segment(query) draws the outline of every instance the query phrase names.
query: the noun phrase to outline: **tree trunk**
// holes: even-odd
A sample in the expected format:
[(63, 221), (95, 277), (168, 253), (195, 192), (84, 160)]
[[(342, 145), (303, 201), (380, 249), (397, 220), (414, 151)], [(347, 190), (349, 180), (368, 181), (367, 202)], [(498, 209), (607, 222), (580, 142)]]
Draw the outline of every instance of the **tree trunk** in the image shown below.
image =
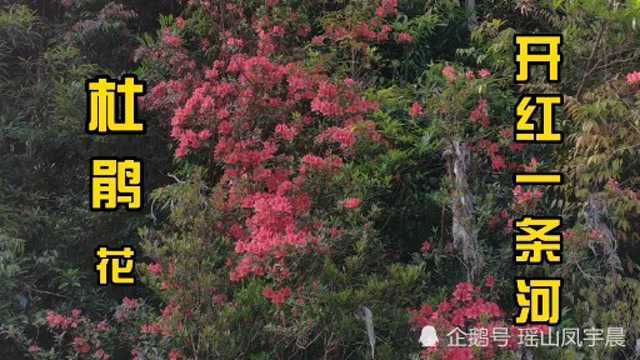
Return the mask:
[(465, 8), (468, 17), (467, 24), (469, 31), (473, 30), (477, 25), (478, 19), (477, 21), (476, 8), (476, 1), (474, 0), (465, 0)]
[[(622, 269), (621, 261), (617, 253), (617, 241), (612, 231), (606, 222), (607, 206), (605, 201), (600, 193), (594, 193), (589, 196), (587, 201), (586, 218), (587, 225), (593, 230), (595, 230), (602, 236), (599, 242), (602, 246), (604, 255), (609, 271), (613, 273), (623, 270)], [(597, 254), (594, 248), (591, 246), (592, 251)]]
[(478, 242), (478, 232), (475, 220), (473, 199), (468, 180), (468, 169), (470, 161), (470, 151), (467, 145), (459, 141), (454, 139), (450, 143), (444, 154), (446, 160), (449, 176), (452, 180), (453, 186), (451, 193), (451, 205), (453, 217), (452, 222), (452, 227), (453, 247), (457, 250), (462, 252), (463, 261), (466, 268), (468, 281), (473, 282), (478, 276), (483, 265), (483, 259)]

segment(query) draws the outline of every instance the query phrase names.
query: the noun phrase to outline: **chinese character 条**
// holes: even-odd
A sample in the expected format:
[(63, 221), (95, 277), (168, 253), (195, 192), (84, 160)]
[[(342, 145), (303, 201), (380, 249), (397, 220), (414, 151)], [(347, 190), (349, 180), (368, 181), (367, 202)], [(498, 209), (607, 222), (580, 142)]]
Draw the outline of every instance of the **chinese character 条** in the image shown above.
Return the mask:
[(562, 222), (561, 218), (553, 217), (546, 217), (542, 218), (536, 217), (525, 217), (520, 220), (515, 220), (514, 225), (515, 229), (514, 234), (515, 240), (514, 244), (515, 252), (515, 259), (516, 263), (538, 264), (542, 263), (543, 259), (550, 263), (557, 263), (561, 262), (561, 253), (562, 247), (561, 238), (561, 234), (552, 233), (552, 231), (559, 228)]

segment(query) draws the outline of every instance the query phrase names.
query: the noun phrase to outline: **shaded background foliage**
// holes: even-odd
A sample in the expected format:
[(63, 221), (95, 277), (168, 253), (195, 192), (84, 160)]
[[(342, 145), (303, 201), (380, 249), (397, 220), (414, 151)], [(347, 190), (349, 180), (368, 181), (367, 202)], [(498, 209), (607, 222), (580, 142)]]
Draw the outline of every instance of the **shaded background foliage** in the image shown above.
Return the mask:
[[(79, 359), (282, 358), (417, 358), (420, 352), (415, 325), (430, 319), (429, 303), (436, 309), (464, 294), (468, 281), (483, 291), (482, 300), (500, 307), (502, 312), (465, 323), (508, 322), (512, 311), (512, 279), (510, 219), (522, 214), (563, 214), (566, 259), (561, 266), (523, 268), (519, 273), (564, 277), (563, 320), (558, 328), (623, 326), (627, 332), (627, 348), (538, 349), (491, 352), (421, 354), (426, 358), (560, 358), (631, 359), (639, 357), (640, 285), (638, 146), (640, 122), (638, 80), (627, 75), (639, 70), (639, 3), (587, 0), (484, 0), (472, 8), (453, 0), (358, 1), (234, 1), (211, 2), (63, 0), (0, 2), (0, 334), (0, 358)], [(317, 233), (325, 247), (291, 251), (285, 259), (292, 276), (250, 274), (239, 281), (230, 281), (239, 258), (234, 237), (227, 232), (231, 220), (250, 218), (246, 209), (226, 209), (229, 164), (211, 154), (218, 135), (174, 158), (181, 138), (172, 135), (172, 119), (215, 63), (236, 51), (252, 57), (279, 24), (290, 27), (278, 48), (265, 56), (273, 66), (294, 63), (309, 79), (322, 73), (324, 82), (338, 86), (353, 81), (355, 94), (379, 106), (363, 115), (374, 124), (380, 142), (361, 137), (350, 154), (334, 144), (318, 144), (313, 137), (340, 121), (302, 100), (283, 123), (295, 125), (304, 110), (315, 120), (300, 131), (301, 142), (278, 143), (278, 157), (295, 165), (307, 154), (340, 156), (344, 164), (338, 173), (308, 175), (303, 189), (314, 197), (309, 219), (324, 223)], [(85, 117), (84, 80), (102, 72), (114, 77), (132, 71), (149, 82), (149, 90), (167, 83), (172, 92), (144, 98), (147, 135), (98, 137), (83, 134)], [(145, 159), (145, 211), (104, 213), (88, 211), (88, 166), (90, 157), (107, 154)], [(518, 147), (511, 143), (512, 107), (520, 92), (562, 92), (566, 105), (557, 120), (566, 137), (564, 145)], [(562, 33), (564, 62), (561, 85), (547, 85), (538, 72), (528, 85), (513, 87), (513, 33)], [(139, 286), (96, 288), (93, 251), (98, 244), (133, 244), (139, 251)], [(563, 171), (570, 180), (560, 189), (512, 189), (510, 172), (524, 167)], [(453, 205), (462, 190), (474, 198), (473, 227), (477, 244), (461, 244), (452, 224), (459, 220)], [(276, 122), (268, 117), (238, 136), (272, 136)], [(468, 152), (463, 189), (450, 168), (463, 159), (457, 149)], [(191, 114), (199, 122), (193, 129), (218, 131), (214, 115)], [(383, 24), (390, 26), (389, 40), (374, 39), (357, 25), (364, 22), (380, 33)], [(248, 42), (244, 50), (224, 48), (230, 36)], [(256, 30), (255, 19), (268, 18), (265, 35)], [(344, 38), (334, 35), (339, 26), (353, 32)], [(366, 312), (371, 311), (374, 332), (367, 330)], [(230, 83), (241, 83), (238, 76), (222, 71)], [(194, 64), (190, 72), (176, 70), (186, 64)], [(305, 35), (287, 33), (304, 27)], [(189, 86), (170, 88), (182, 80)], [(411, 41), (396, 41), (405, 33)]]

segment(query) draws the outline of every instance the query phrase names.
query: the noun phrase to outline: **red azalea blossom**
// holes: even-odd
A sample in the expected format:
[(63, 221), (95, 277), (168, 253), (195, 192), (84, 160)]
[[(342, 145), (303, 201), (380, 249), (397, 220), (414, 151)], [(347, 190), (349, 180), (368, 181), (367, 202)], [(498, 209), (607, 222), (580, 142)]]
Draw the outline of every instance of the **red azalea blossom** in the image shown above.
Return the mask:
[(442, 75), (450, 82), (454, 82), (457, 78), (457, 74), (454, 67), (450, 65), (446, 65), (442, 70)]
[(491, 76), (491, 71), (487, 69), (482, 69), (478, 72), (478, 76), (481, 78), (485, 78)]
[(169, 354), (169, 360), (178, 360), (182, 359), (182, 355), (181, 352), (175, 349), (173, 349)]
[(417, 117), (422, 115), (423, 113), (423, 108), (419, 102), (414, 102), (411, 107), (409, 111), (409, 114), (411, 118), (417, 118)]
[(425, 255), (431, 250), (431, 245), (428, 241), (424, 241), (421, 248), (422, 253)]
[(180, 47), (182, 44), (182, 40), (179, 36), (171, 34), (172, 33), (166, 32), (165, 33), (162, 39), (164, 43), (172, 47)]
[(382, 0), (380, 5), (376, 10), (376, 16), (381, 17), (385, 17), (389, 15), (395, 15), (397, 12), (398, 0)]
[[(436, 327), (439, 333), (447, 334), (456, 327), (467, 334), (470, 328), (485, 328), (490, 330), (496, 327), (506, 327), (505, 315), (498, 305), (482, 298), (480, 289), (476, 288), (471, 283), (459, 283), (450, 298), (443, 301), (436, 307), (426, 304), (416, 310), (410, 310), (410, 324), (414, 330), (418, 331), (428, 325)], [(425, 349), (421, 354), (421, 358), (430, 360), (434, 355), (444, 359), (479, 359), (486, 360), (493, 359), (498, 351), (507, 351), (512, 348), (502, 349), (490, 339), (488, 345), (479, 353), (473, 352), (470, 347), (460, 348), (450, 347), (441, 342), (437, 346)], [(488, 276), (486, 282), (493, 281), (493, 276)]]
[(573, 239), (575, 237), (576, 233), (575, 231), (570, 229), (570, 230), (563, 231), (563, 240), (569, 241)]
[(268, 299), (275, 305), (279, 306), (285, 303), (288, 298), (290, 297), (291, 293), (291, 289), (287, 287), (281, 289), (276, 291), (269, 287), (263, 290), (263, 295)]
[(527, 172), (535, 172), (538, 168), (540, 164), (540, 162), (534, 157), (533, 157), (530, 162), (529, 164), (524, 165), (524, 170)]
[(297, 134), (299, 132), (293, 127), (291, 127), (286, 124), (278, 124), (275, 129), (275, 132), (281, 136), (284, 140), (288, 141), (292, 141)]
[(127, 310), (133, 310), (137, 309), (140, 305), (139, 301), (137, 299), (133, 298), (124, 297), (122, 302), (123, 308), (125, 308)]
[(488, 288), (493, 288), (493, 287), (495, 284), (495, 279), (492, 275), (488, 275), (485, 281), (485, 286)]
[[(319, 235), (323, 233), (323, 221), (313, 219), (317, 226), (311, 227), (303, 225), (310, 222), (308, 216), (315, 207), (318, 194), (308, 191), (305, 183), (308, 177), (320, 173), (332, 176), (341, 169), (345, 158), (351, 156), (357, 143), (362, 140), (380, 141), (381, 136), (367, 116), (378, 109), (378, 105), (362, 97), (353, 79), (336, 80), (319, 68), (309, 69), (297, 62), (285, 62), (273, 54), (286, 48), (284, 40), (290, 35), (298, 36), (301, 28), (294, 16), (279, 20), (263, 16), (249, 21), (254, 32), (241, 35), (230, 30), (215, 44), (201, 44), (207, 48), (217, 45), (221, 52), (212, 64), (199, 69), (183, 47), (173, 46), (171, 54), (152, 54), (173, 65), (176, 79), (160, 82), (151, 89), (149, 99), (145, 104), (149, 109), (170, 112), (171, 137), (176, 141), (175, 157), (183, 158), (193, 152), (212, 150), (213, 156), (223, 167), (216, 197), (224, 200), (216, 204), (218, 210), (232, 216), (219, 228), (235, 242), (235, 256), (231, 261), (230, 280), (239, 282), (249, 276), (266, 276), (276, 265), (285, 266), (283, 259), (290, 251), (306, 252), (318, 243)], [(324, 33), (310, 40), (316, 45), (352, 38), (364, 41), (386, 41), (394, 29), (377, 16), (349, 27), (327, 26)], [(385, 17), (397, 12), (397, 0), (385, 0), (379, 5)], [(291, 155), (287, 142), (295, 141), (305, 148), (303, 159)], [(317, 154), (312, 152), (318, 144), (333, 148), (331, 153)], [(239, 24), (246, 20), (239, 8), (226, 8), (237, 16)], [(165, 32), (163, 38), (173, 45), (179, 45), (171, 32)], [(173, 285), (164, 280), (160, 289), (169, 290)], [(257, 46), (242, 46), (255, 41)], [(279, 272), (277, 276), (285, 276), (286, 272)], [(160, 270), (155, 265), (150, 271)]]
[(353, 209), (359, 207), (361, 204), (362, 200), (358, 198), (348, 198), (343, 201), (343, 206), (348, 209)]
[(78, 324), (76, 319), (72, 318), (68, 318), (62, 315), (55, 312), (49, 310), (46, 317), (48, 324), (49, 328), (58, 328), (64, 330), (71, 328), (76, 328)]
[(96, 329), (97, 332), (105, 332), (110, 330), (111, 328), (107, 322), (106, 320), (103, 320), (97, 324)]
[(185, 23), (184, 19), (180, 16), (176, 18), (176, 26), (180, 29), (184, 29)]
[(76, 336), (73, 340), (73, 346), (74, 350), (78, 353), (88, 353), (91, 349), (91, 348), (88, 342), (82, 337), (80, 337)]
[(320, 46), (324, 44), (324, 39), (325, 41), (326, 37), (322, 35), (318, 35), (320, 36), (314, 36), (311, 41), (311, 44), (316, 46)]
[(514, 203), (514, 207), (526, 210), (535, 207), (542, 197), (542, 192), (537, 189), (525, 191), (521, 185), (517, 185), (513, 190)]
[(479, 123), (482, 127), (487, 128), (489, 127), (488, 103), (486, 99), (480, 99), (477, 104), (475, 108), (471, 111), (470, 116), (470, 120), (473, 122)]
[(403, 32), (397, 34), (396, 39), (398, 43), (410, 43), (414, 41), (414, 39), (412, 35), (408, 33)]
[(141, 334), (160, 334), (162, 329), (161, 328), (159, 324), (154, 323), (152, 324), (143, 324), (140, 329)]
[(162, 265), (158, 263), (153, 263), (148, 265), (148, 271), (152, 274), (156, 275), (160, 275), (162, 272)]
[(99, 349), (94, 353), (95, 357), (99, 360), (109, 360), (110, 358), (110, 357), (103, 349)]
[(640, 71), (637, 71), (629, 73), (626, 76), (626, 80), (627, 84), (632, 85), (636, 85), (634, 84), (640, 83)]

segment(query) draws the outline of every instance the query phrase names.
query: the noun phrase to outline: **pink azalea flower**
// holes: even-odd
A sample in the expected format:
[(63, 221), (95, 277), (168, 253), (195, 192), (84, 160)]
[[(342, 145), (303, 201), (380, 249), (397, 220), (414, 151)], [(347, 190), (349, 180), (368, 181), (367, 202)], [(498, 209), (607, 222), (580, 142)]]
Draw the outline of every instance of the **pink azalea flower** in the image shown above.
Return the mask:
[(491, 76), (491, 71), (487, 69), (482, 69), (478, 72), (478, 76), (481, 78), (485, 78)]
[(348, 198), (343, 201), (343, 204), (345, 208), (352, 209), (359, 207), (361, 204), (362, 200), (358, 198)]
[(444, 67), (442, 71), (442, 75), (450, 82), (452, 82), (456, 80), (457, 79), (457, 75), (456, 71), (454, 67), (450, 65), (448, 65)]
[(431, 245), (428, 241), (424, 241), (421, 248), (422, 253), (425, 255), (431, 250)]
[(411, 118), (417, 118), (417, 117), (422, 115), (423, 113), (423, 108), (419, 102), (414, 102), (411, 107), (409, 111), (409, 116), (410, 114)]
[(636, 72), (632, 72), (626, 75), (626, 82), (630, 85), (634, 85), (638, 83), (640, 83), (640, 71), (634, 71)]
[(488, 275), (485, 282), (485, 286), (492, 289), (495, 284), (495, 279), (492, 275)]
[(85, 338), (76, 336), (73, 340), (73, 346), (74, 350), (78, 353), (88, 353), (91, 349), (90, 345), (89, 344)]
[(404, 32), (400, 32), (402, 33), (398, 33), (396, 38), (398, 43), (410, 43), (414, 41), (414, 39), (412, 35), (408, 33)]

